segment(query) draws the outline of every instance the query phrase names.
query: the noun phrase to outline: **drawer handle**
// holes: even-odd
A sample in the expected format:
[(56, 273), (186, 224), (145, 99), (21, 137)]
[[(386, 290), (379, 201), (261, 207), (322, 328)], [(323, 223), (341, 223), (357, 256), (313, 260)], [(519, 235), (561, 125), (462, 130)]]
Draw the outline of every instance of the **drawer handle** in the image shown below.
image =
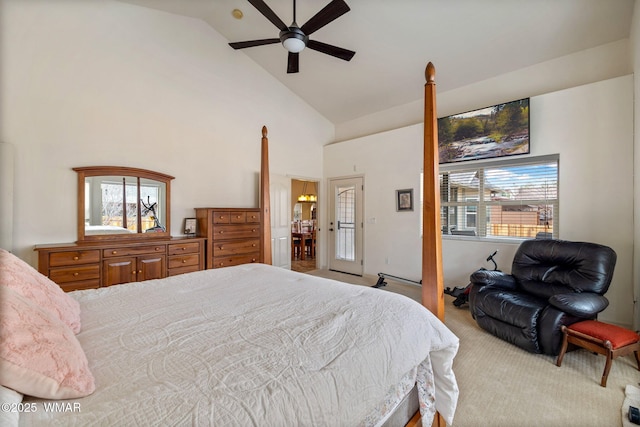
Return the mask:
[(256, 229), (252, 229), (252, 232), (256, 232)]
[(237, 219), (240, 219), (242, 217), (239, 215), (237, 215)]
[(162, 250), (162, 248), (160, 247), (156, 247), (155, 250), (158, 251)]
[(256, 262), (256, 259), (254, 258), (253, 257), (252, 262)]
[(224, 231), (221, 230), (219, 233), (220, 234), (224, 234)]
[(186, 251), (186, 247), (181, 247), (183, 248), (179, 248), (184, 251), (185, 249)]
[(142, 274), (142, 270), (140, 270), (139, 269), (138, 274)]
[(220, 261), (219, 266), (224, 266), (224, 264), (225, 263), (221, 262)]
[(77, 276), (76, 277), (80, 274), (78, 272), (74, 272), (73, 275), (73, 276)]
[(113, 250), (115, 251), (112, 251), (113, 256), (114, 255), (117, 254), (117, 251)]
[(220, 216), (219, 219), (224, 219), (224, 216)]
[(78, 256), (74, 256), (73, 259), (73, 260), (77, 260), (75, 261), (79, 260), (79, 257)]
[(224, 249), (224, 246), (219, 246), (219, 249), (222, 250)]
[(252, 247), (256, 247), (256, 246), (255, 242), (253, 245), (252, 243)]
[(132, 275), (136, 275), (136, 271), (134, 271), (136, 270), (132, 271)]
[(187, 261), (188, 260), (184, 259), (183, 258), (182, 263), (186, 263)]

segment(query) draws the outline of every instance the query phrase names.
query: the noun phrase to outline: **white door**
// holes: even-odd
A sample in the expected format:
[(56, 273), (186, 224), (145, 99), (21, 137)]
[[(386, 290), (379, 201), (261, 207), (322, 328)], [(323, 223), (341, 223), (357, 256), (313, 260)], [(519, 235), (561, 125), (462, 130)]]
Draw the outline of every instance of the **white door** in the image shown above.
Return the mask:
[(329, 269), (361, 276), (363, 272), (363, 191), (363, 177), (354, 177), (353, 178), (329, 179), (330, 210), (329, 225)]
[(288, 269), (291, 268), (291, 234), (291, 179), (282, 175), (270, 174), (270, 187), (271, 229), (272, 259), (272, 265)]

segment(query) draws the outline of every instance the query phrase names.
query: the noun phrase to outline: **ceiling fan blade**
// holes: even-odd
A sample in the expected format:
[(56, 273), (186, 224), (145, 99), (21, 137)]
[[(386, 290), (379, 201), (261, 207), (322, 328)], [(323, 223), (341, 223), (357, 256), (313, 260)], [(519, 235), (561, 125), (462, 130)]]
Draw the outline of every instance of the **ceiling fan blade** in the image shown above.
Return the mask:
[(288, 56), (288, 60), (287, 73), (298, 73), (299, 71), (299, 53), (293, 53), (289, 52)]
[(356, 52), (342, 48), (313, 40), (309, 40), (307, 44), (308, 48), (342, 59), (346, 61), (350, 61)]
[(230, 46), (235, 49), (241, 49), (251, 47), (266, 45), (271, 44), (280, 43), (280, 38), (271, 38), (269, 39), (265, 39), (246, 41), (229, 43)]
[(262, 14), (280, 30), (287, 30), (288, 27), (273, 11), (264, 1), (260, 0), (248, 0), (250, 4), (251, 4)]
[(349, 6), (342, 0), (333, 0), (315, 15), (312, 17), (300, 28), (307, 36), (328, 24), (344, 14), (350, 10)]

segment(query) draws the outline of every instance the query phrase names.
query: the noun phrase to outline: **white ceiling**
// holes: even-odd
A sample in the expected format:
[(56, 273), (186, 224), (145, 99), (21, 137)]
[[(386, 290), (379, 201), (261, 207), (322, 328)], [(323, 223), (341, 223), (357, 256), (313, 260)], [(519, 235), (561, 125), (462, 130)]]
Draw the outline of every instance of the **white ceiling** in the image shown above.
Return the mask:
[[(632, 0), (345, 0), (352, 10), (311, 35), (311, 39), (357, 51), (350, 63), (306, 48), (300, 55), (300, 73), (286, 74), (287, 53), (279, 43), (235, 51), (238, 55), (247, 55), (332, 122), (338, 124), (421, 99), (425, 66), (430, 60), (436, 67), (436, 81), (440, 93), (538, 63), (629, 37), (634, 4)], [(129, 3), (202, 19), (230, 41), (242, 41), (278, 37), (279, 30), (245, 0), (121, 0)], [(301, 26), (331, 0), (297, 0), (297, 22)], [(288, 25), (292, 20), (292, 0), (265, 0), (266, 4)], [(245, 16), (240, 20), (235, 19), (230, 12), (237, 7)]]

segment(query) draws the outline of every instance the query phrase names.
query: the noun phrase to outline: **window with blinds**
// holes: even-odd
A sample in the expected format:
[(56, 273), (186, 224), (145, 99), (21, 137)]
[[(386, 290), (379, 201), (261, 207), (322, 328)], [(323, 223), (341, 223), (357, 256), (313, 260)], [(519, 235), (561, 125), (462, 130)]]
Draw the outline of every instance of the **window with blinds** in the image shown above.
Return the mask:
[(456, 235), (501, 238), (548, 238), (557, 237), (558, 213), (558, 156), (545, 156), (545, 157), (498, 161), (472, 167), (459, 164), (441, 166), (440, 171), (441, 216), (442, 232), (446, 235)]

